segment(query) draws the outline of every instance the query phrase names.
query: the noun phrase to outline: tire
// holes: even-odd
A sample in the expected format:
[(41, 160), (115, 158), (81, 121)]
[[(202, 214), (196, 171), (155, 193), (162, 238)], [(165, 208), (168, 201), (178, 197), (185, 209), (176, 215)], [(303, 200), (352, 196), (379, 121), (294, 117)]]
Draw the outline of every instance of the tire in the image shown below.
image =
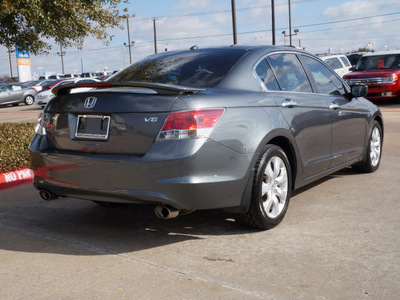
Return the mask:
[(31, 95), (27, 95), (24, 99), (24, 103), (27, 105), (32, 105), (34, 102), (34, 97)]
[(285, 153), (279, 146), (273, 145), (267, 145), (264, 149), (257, 161), (253, 183), (251, 200), (248, 212), (239, 215), (239, 221), (249, 226), (261, 229), (270, 229), (278, 225), (284, 217), (288, 208), (292, 188), (291, 177), (291, 171), (289, 162)]
[(364, 158), (360, 164), (355, 165), (355, 167), (358, 171), (366, 173), (370, 173), (375, 172), (379, 168), (381, 160), (382, 154), (382, 142), (383, 144), (382, 135), (382, 129), (380, 125), (377, 121), (373, 121), (370, 132)]

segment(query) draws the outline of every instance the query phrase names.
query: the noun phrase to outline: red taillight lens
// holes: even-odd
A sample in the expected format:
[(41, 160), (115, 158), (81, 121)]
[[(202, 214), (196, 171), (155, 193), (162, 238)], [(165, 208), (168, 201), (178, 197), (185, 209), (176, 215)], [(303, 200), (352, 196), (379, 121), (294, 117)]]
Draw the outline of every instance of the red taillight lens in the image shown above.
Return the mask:
[(218, 120), (225, 110), (226, 109), (211, 109), (207, 110), (199, 110), (179, 112), (175, 112), (170, 114), (167, 119), (159, 135), (159, 139), (172, 139), (195, 138), (201, 138), (208, 137), (212, 129)]

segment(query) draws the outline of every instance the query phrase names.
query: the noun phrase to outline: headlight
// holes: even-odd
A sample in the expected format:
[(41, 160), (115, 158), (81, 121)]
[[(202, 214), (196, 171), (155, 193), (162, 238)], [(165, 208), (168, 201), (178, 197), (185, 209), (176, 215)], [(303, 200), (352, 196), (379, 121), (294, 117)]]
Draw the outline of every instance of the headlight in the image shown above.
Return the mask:
[(392, 75), (394, 76), (387, 77), (383, 77), (382, 79), (382, 83), (384, 84), (393, 83), (393, 82), (398, 80), (398, 76), (396, 75)]

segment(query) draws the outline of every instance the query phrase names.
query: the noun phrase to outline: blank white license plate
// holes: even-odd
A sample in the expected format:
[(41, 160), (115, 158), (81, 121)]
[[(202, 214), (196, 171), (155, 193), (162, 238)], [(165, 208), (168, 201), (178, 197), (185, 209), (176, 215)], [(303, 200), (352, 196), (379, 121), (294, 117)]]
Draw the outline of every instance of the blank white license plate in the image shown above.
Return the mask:
[(92, 115), (79, 115), (77, 119), (77, 123), (75, 135), (75, 138), (84, 139), (107, 140), (109, 136), (110, 120), (110, 116)]

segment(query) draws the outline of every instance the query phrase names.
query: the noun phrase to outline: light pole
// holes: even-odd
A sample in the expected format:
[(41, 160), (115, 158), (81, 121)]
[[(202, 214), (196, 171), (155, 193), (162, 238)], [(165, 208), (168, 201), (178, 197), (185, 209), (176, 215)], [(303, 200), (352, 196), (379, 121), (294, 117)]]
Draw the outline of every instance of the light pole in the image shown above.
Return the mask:
[(129, 44), (125, 43), (123, 44), (124, 46), (129, 48), (129, 54), (130, 64), (132, 64), (131, 48), (132, 47), (134, 46), (135, 42), (136, 41), (129, 41)]
[(275, 13), (274, 0), (271, 0), (271, 11), (272, 27), (272, 45), (276, 45), (275, 28)]
[(157, 39), (156, 24), (156, 20), (157, 20), (159, 19), (154, 17), (150, 19), (153, 21), (153, 26), (154, 42), (154, 49), (156, 55), (157, 53)]
[(233, 42), (235, 46), (237, 43), (237, 37), (236, 20), (236, 15), (235, 0), (231, 0), (232, 19), (233, 35)]
[(64, 71), (64, 67), (63, 56), (65, 56), (66, 52), (62, 50), (62, 44), (60, 41), (60, 52), (57, 52), (57, 54), (61, 57), (62, 69), (62, 74), (66, 73)]
[(291, 2), (292, 1), (288, 0), (288, 4), (289, 16), (289, 30), (290, 42), (290, 46), (292, 46), (292, 36), (291, 31), (292, 33), (291, 26)]
[(135, 14), (131, 15), (128, 14), (124, 16), (126, 18), (127, 24), (128, 43), (129, 44), (124, 43), (124, 47), (125, 46), (129, 47), (129, 52), (130, 64), (132, 64), (131, 47), (133, 47), (133, 46), (135, 42), (131, 42), (130, 37), (129, 19), (131, 17), (135, 17)]
[(299, 29), (294, 29), (294, 33), (290, 33), (292, 32), (290, 30), (289, 34), (286, 34), (286, 31), (282, 31), (282, 33), (284, 37), (284, 41), (284, 42), (286, 46), (286, 39), (285, 39), (286, 37), (290, 37), (290, 46), (292, 46), (292, 36), (294, 36), (298, 34), (299, 33)]
[(9, 46), (7, 49), (9, 56), (10, 73), (11, 76), (9, 77), (13, 78), (12, 65), (11, 56), (11, 52), (13, 52), (13, 51)]

